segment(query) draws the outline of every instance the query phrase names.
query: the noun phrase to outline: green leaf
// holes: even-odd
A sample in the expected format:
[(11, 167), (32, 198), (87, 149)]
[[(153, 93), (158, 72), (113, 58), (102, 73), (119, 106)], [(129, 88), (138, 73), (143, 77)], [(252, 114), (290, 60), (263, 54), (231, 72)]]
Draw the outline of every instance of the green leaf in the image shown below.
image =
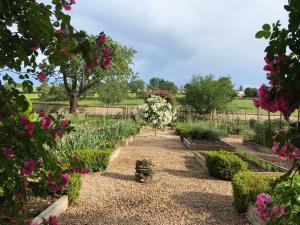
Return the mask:
[(255, 37), (259, 39), (263, 38), (264, 36), (265, 38), (265, 31), (260, 31), (256, 33)]
[(268, 24), (264, 24), (262, 27), (264, 31), (270, 31), (271, 30), (271, 26)]

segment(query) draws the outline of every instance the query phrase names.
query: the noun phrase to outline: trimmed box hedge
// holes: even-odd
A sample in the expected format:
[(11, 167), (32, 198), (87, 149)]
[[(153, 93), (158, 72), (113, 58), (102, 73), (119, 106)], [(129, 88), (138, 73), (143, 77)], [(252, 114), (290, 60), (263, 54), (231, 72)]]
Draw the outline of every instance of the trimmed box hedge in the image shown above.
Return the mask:
[(77, 156), (80, 157), (83, 163), (83, 167), (87, 168), (90, 172), (102, 171), (102, 170), (106, 169), (110, 160), (110, 154), (111, 156), (113, 150), (109, 149), (110, 150), (89, 149), (85, 149), (81, 150), (74, 152), (73, 156)]
[(216, 151), (208, 152), (205, 156), (206, 162), (206, 166), (211, 176), (225, 180), (232, 180), (235, 174), (236, 174), (241, 171), (245, 171), (249, 168), (248, 167), (247, 163), (243, 161), (243, 160), (233, 153), (226, 151), (222, 150), (220, 151)]
[(238, 213), (246, 213), (250, 205), (255, 203), (256, 199), (256, 196), (260, 193), (267, 192), (270, 184), (276, 177), (276, 175), (272, 175), (260, 174), (254, 172), (248, 171), (242, 171), (244, 172), (240, 172), (234, 176), (232, 183), (234, 200), (234, 205)]

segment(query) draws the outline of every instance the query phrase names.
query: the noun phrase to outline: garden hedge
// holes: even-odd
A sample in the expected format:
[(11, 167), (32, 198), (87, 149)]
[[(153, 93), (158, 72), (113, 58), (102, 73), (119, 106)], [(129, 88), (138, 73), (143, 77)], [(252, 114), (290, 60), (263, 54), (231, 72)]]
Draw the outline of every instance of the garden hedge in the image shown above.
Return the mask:
[(63, 190), (63, 194), (64, 194), (68, 195), (69, 203), (70, 204), (74, 203), (79, 197), (82, 184), (81, 178), (81, 174), (77, 173), (70, 175), (70, 179), (69, 182), (68, 187)]
[(83, 165), (83, 167), (87, 168), (90, 172), (101, 171), (105, 169), (106, 169), (110, 159), (110, 155), (111, 155), (113, 150), (109, 149), (110, 150), (89, 149), (85, 149), (81, 150), (74, 152), (73, 156), (78, 156), (82, 159)]
[(254, 172), (248, 171), (242, 171), (244, 172), (240, 172), (234, 176), (232, 183), (234, 199), (234, 205), (236, 209), (239, 213), (246, 213), (250, 205), (255, 203), (256, 199), (256, 196), (260, 193), (268, 192), (267, 191), (270, 184), (276, 177), (277, 176), (259, 174)]
[(246, 162), (245, 162), (233, 153), (226, 151), (222, 150), (220, 151), (216, 151), (208, 152), (205, 157), (206, 159), (206, 166), (211, 176), (225, 180), (232, 180), (235, 174), (236, 174), (241, 171), (244, 171), (248, 169), (248, 166)]

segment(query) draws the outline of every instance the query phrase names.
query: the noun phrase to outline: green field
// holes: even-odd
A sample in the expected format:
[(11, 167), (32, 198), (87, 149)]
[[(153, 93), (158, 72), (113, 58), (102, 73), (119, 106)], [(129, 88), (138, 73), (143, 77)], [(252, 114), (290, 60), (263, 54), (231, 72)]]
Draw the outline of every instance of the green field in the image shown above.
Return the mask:
[[(140, 105), (144, 103), (144, 99), (138, 98), (126, 98), (128, 99), (124, 99), (119, 103), (116, 105), (125, 105), (123, 106), (132, 105)], [(79, 103), (79, 105), (106, 105), (102, 102), (97, 100), (80, 100)], [(70, 104), (69, 103), (68, 101), (50, 101), (46, 103), (66, 104)], [(34, 103), (35, 102), (41, 102), (37, 100), (39, 99), (32, 99)]]
[[(257, 109), (253, 106), (252, 99), (235, 98), (232, 102), (231, 102), (229, 107), (231, 112), (238, 113), (255, 114), (257, 113)], [(144, 103), (144, 99), (138, 97), (133, 94), (129, 94), (127, 98), (123, 100), (119, 103), (115, 105), (124, 106), (135, 106), (140, 105)], [(79, 101), (79, 105), (105, 105), (104, 103), (98, 100), (94, 99), (95, 100), (81, 100)], [(40, 102), (39, 99), (39, 94), (37, 93), (34, 93), (30, 94), (24, 94), (28, 97), (34, 102)], [(66, 104), (70, 104), (69, 103), (68, 101), (50, 101), (46, 103)], [(262, 115), (266, 115), (269, 113), (261, 108), (258, 112)], [(293, 115), (293, 116), (297, 116), (297, 110)], [(276, 114), (270, 114), (273, 115), (279, 115), (279, 113), (274, 113)]]

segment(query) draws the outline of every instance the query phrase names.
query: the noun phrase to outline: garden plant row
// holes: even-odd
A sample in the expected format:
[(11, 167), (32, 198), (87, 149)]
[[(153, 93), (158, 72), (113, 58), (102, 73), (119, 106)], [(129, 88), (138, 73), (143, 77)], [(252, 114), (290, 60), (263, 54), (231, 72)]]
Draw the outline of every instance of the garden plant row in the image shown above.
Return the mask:
[[(228, 148), (225, 150), (220, 146), (216, 144), (226, 133), (225, 131), (208, 121), (196, 121), (194, 122), (178, 123), (174, 125), (176, 132), (184, 142), (195, 142), (199, 141), (212, 143), (212, 145), (205, 149), (201, 148), (196, 153), (202, 161), (201, 163), (207, 170), (210, 176), (225, 180), (232, 181), (234, 200), (234, 205), (238, 213), (245, 213), (249, 216), (249, 209), (253, 208), (256, 201), (256, 196), (260, 193), (269, 193), (273, 182), (278, 177), (283, 174), (281, 169), (266, 161), (245, 151), (236, 151)], [(294, 175), (294, 185), (300, 187), (300, 175)], [(284, 188), (284, 182), (278, 189)], [(215, 145), (215, 150), (211, 147)]]

